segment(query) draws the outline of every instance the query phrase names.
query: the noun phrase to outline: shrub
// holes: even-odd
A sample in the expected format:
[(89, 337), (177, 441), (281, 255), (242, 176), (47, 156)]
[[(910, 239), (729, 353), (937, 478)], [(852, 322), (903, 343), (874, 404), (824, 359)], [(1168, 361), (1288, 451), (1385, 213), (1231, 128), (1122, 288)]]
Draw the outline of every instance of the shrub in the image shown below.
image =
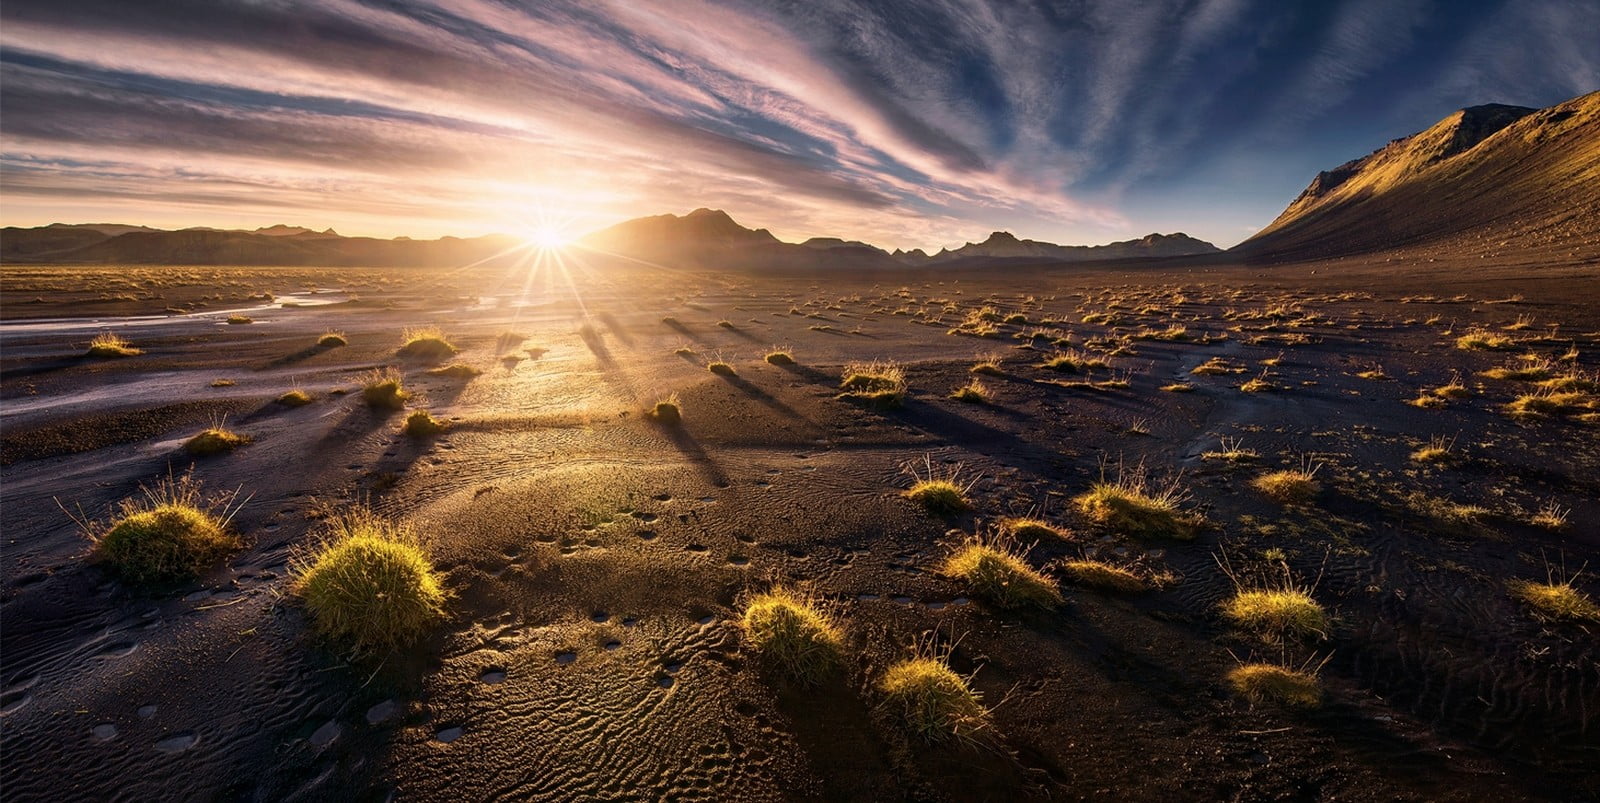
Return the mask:
[(1052, 356), (1043, 363), (1042, 367), (1053, 370), (1072, 373), (1081, 373), (1093, 369), (1105, 369), (1109, 367), (1108, 361), (1103, 358), (1095, 356), (1076, 350), (1068, 350)]
[(1557, 583), (1552, 581), (1544, 583), (1515, 579), (1507, 583), (1508, 590), (1513, 597), (1530, 606), (1537, 615), (1549, 619), (1585, 620), (1600, 621), (1600, 607), (1581, 591), (1574, 587), (1571, 581)]
[(1000, 357), (995, 356), (991, 356), (985, 358), (971, 367), (970, 372), (976, 374), (995, 376), (1004, 376), (1004, 371), (1001, 365)]
[(106, 331), (92, 339), (85, 355), (92, 357), (120, 357), (133, 356), (143, 353), (141, 349), (133, 348), (129, 342), (121, 337)]
[(483, 370), (469, 364), (463, 363), (451, 363), (451, 364), (430, 370), (428, 374), (458, 379), (469, 379), (481, 375)]
[(1150, 586), (1143, 578), (1129, 570), (1106, 563), (1093, 560), (1072, 560), (1061, 562), (1058, 566), (1062, 573), (1076, 584), (1106, 592), (1121, 593), (1135, 593), (1147, 590)]
[(795, 361), (789, 352), (781, 350), (775, 350), (765, 355), (765, 361), (770, 364), (775, 365), (794, 365)]
[(252, 441), (250, 437), (227, 429), (220, 424), (206, 429), (197, 434), (184, 443), (184, 450), (192, 456), (209, 456), (229, 452)]
[(950, 480), (930, 478), (916, 481), (911, 488), (904, 492), (904, 496), (924, 506), (929, 512), (941, 515), (952, 515), (966, 510), (969, 506), (963, 487)]
[(681, 422), (681, 408), (677, 397), (673, 395), (659, 401), (654, 406), (649, 414), (654, 420), (664, 424), (674, 425)]
[(400, 357), (426, 360), (444, 360), (458, 353), (459, 349), (449, 342), (441, 329), (435, 326), (418, 328), (407, 328), (403, 334), (403, 344), (398, 352)]
[(752, 597), (746, 605), (739, 624), (751, 646), (770, 664), (786, 675), (807, 684), (815, 683), (840, 664), (841, 640), (837, 625), (812, 601), (790, 590), (779, 588)]
[(1324, 610), (1305, 590), (1286, 582), (1278, 588), (1240, 589), (1223, 606), (1225, 616), (1239, 626), (1269, 636), (1283, 635), (1300, 636), (1325, 634), (1329, 621)]
[(944, 660), (930, 656), (920, 656), (898, 662), (888, 669), (879, 685), (888, 705), (897, 709), (912, 732), (929, 741), (940, 741), (952, 738), (971, 740), (989, 727), (989, 714), (980, 701), (979, 695), (970, 688), (966, 679), (952, 671)]
[(1314, 480), (1315, 468), (1309, 469), (1294, 469), (1274, 471), (1255, 478), (1251, 483), (1254, 488), (1268, 498), (1281, 504), (1302, 504), (1312, 499), (1319, 491), (1319, 484)]
[(314, 400), (306, 390), (296, 388), (288, 391), (279, 396), (275, 401), (279, 404), (291, 407), (297, 407), (306, 405), (311, 403)]
[(296, 558), (294, 590), (303, 600), (317, 630), (326, 637), (343, 643), (356, 654), (376, 653), (411, 644), (442, 616), (446, 596), (435, 569), (412, 531), (362, 508), (336, 517), (316, 545)]
[(347, 345), (347, 340), (344, 333), (339, 331), (329, 330), (321, 335), (317, 341), (317, 346), (323, 348), (333, 348)]
[(190, 579), (239, 545), (237, 539), (227, 531), (235, 508), (235, 494), (206, 497), (191, 474), (174, 479), (170, 476), (155, 486), (142, 486), (142, 498), (125, 499), (107, 526), (85, 521), (77, 522), (93, 543), (93, 555), (123, 579), (138, 584), (172, 583)]
[(903, 369), (893, 362), (855, 362), (847, 365), (843, 373), (839, 398), (868, 404), (872, 406), (886, 408), (899, 406), (905, 398), (907, 387)]
[(721, 376), (737, 376), (737, 371), (731, 364), (721, 361), (714, 361), (707, 364), (707, 369), (712, 373)]
[(1508, 350), (1516, 347), (1517, 341), (1511, 337), (1495, 333), (1479, 328), (1470, 331), (1456, 338), (1456, 348), (1464, 350)]
[(412, 412), (407, 418), (403, 426), (403, 432), (410, 437), (422, 438), (435, 436), (447, 429), (448, 423), (435, 418), (426, 410), (419, 409)]
[(1093, 521), (1112, 530), (1141, 537), (1161, 537), (1185, 540), (1194, 538), (1199, 528), (1199, 520), (1181, 512), (1179, 508), (1183, 495), (1175, 484), (1159, 491), (1141, 478), (1123, 476), (1113, 483), (1103, 480), (1094, 484), (1088, 492), (1075, 497), (1074, 502), (1081, 513)]
[(400, 410), (411, 395), (404, 389), (402, 375), (392, 367), (381, 370), (374, 369), (363, 378), (363, 398), (367, 405), (375, 409), (388, 410)]
[(1255, 703), (1268, 701), (1298, 707), (1314, 707), (1320, 704), (1322, 695), (1320, 684), (1315, 675), (1271, 664), (1253, 663), (1239, 666), (1229, 672), (1227, 679), (1236, 692)]
[(969, 383), (955, 390), (951, 395), (952, 399), (968, 403), (985, 404), (989, 402), (991, 398), (989, 389), (977, 379), (972, 379)]
[(1066, 532), (1038, 519), (1026, 518), (1008, 518), (1001, 521), (1001, 526), (1004, 530), (1015, 538), (1029, 540), (1066, 540), (1069, 536)]
[(1031, 606), (1050, 608), (1062, 602), (1061, 594), (1050, 580), (1027, 564), (1022, 554), (1013, 547), (995, 539), (972, 538), (945, 560), (943, 574), (962, 580), (977, 594), (1004, 608), (1017, 608)]

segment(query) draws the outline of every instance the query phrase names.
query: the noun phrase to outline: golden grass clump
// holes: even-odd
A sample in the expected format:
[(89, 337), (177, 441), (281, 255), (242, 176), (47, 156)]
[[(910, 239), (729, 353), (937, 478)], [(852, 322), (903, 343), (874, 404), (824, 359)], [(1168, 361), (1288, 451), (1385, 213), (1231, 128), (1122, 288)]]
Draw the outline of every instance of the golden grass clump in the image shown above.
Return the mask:
[(1463, 350), (1508, 350), (1516, 347), (1517, 343), (1515, 338), (1491, 332), (1484, 328), (1473, 329), (1458, 337), (1455, 342), (1456, 348)]
[(1451, 461), (1454, 457), (1452, 451), (1455, 439), (1447, 439), (1442, 436), (1437, 435), (1432, 437), (1427, 445), (1420, 447), (1411, 453), (1412, 461), (1427, 463), (1445, 463)]
[(443, 331), (437, 325), (418, 328), (407, 328), (403, 334), (403, 344), (398, 351), (400, 357), (428, 360), (442, 360), (456, 355), (460, 350), (449, 342)]
[(737, 372), (733, 365), (719, 360), (720, 361), (713, 361), (707, 364), (708, 371), (719, 376), (736, 376)]
[(1261, 457), (1258, 451), (1242, 447), (1242, 439), (1224, 437), (1220, 439), (1218, 449), (1203, 452), (1200, 457), (1204, 460), (1219, 460), (1236, 463), (1252, 461)]
[(405, 526), (384, 519), (365, 509), (357, 509), (333, 519), (319, 543), (295, 559), (293, 591), (303, 600), (317, 630), (324, 636), (346, 645), (356, 654), (376, 653), (411, 644), (444, 614), (445, 593), (440, 584), (440, 578), (415, 534)]
[(230, 430), (220, 424), (208, 428), (195, 435), (184, 443), (184, 450), (190, 455), (204, 457), (229, 452), (252, 441), (250, 437)]
[(929, 512), (942, 515), (948, 515), (961, 512), (969, 508), (964, 488), (952, 480), (931, 478), (916, 481), (911, 488), (904, 492), (904, 496), (924, 506)]
[(1482, 375), (1491, 379), (1530, 382), (1546, 380), (1555, 375), (1555, 365), (1550, 361), (1535, 354), (1530, 354), (1504, 366), (1499, 366), (1483, 371)]
[(119, 357), (134, 356), (143, 353), (141, 349), (134, 348), (126, 339), (109, 332), (105, 332), (92, 339), (85, 356), (96, 357)]
[(1298, 636), (1323, 635), (1328, 628), (1328, 618), (1322, 606), (1314, 600), (1306, 590), (1286, 581), (1276, 588), (1240, 589), (1223, 605), (1224, 616), (1241, 627), (1269, 636), (1283, 635)]
[(367, 405), (375, 409), (390, 410), (400, 410), (412, 394), (404, 389), (402, 375), (391, 366), (382, 370), (374, 369), (363, 377), (363, 385), (362, 396)]
[(950, 398), (959, 401), (976, 404), (987, 404), (991, 399), (991, 391), (982, 382), (975, 378), (967, 384), (958, 388), (950, 394)]
[(1028, 518), (1008, 518), (1001, 521), (1001, 526), (1003, 530), (1016, 538), (1036, 541), (1041, 539), (1054, 540), (1065, 540), (1070, 536), (1067, 532), (1038, 519)]
[(776, 588), (768, 592), (756, 595), (749, 600), (738, 623), (751, 646), (771, 665), (788, 676), (807, 684), (815, 683), (840, 664), (842, 642), (838, 626), (815, 602), (789, 589)]
[(1561, 413), (1578, 408), (1590, 401), (1587, 395), (1580, 391), (1552, 392), (1541, 391), (1535, 393), (1522, 395), (1506, 404), (1506, 410), (1510, 415), (1518, 417), (1537, 417)]
[(681, 405), (676, 395), (671, 395), (657, 402), (647, 414), (651, 418), (660, 423), (670, 425), (675, 425), (681, 422)]
[(447, 365), (429, 370), (430, 375), (442, 376), (457, 379), (469, 379), (483, 374), (482, 369), (466, 363), (456, 362)]
[(329, 330), (322, 334), (318, 339), (316, 345), (322, 348), (330, 348), (341, 347), (347, 345), (347, 339), (345, 335), (342, 331)]
[(1321, 704), (1322, 694), (1321, 685), (1314, 674), (1272, 664), (1252, 663), (1239, 666), (1229, 672), (1227, 680), (1237, 693), (1254, 703), (1271, 702), (1297, 707), (1315, 707)]
[(1194, 391), (1195, 387), (1191, 384), (1180, 382), (1171, 383), (1163, 386), (1158, 389), (1164, 392), (1177, 392), (1181, 393)]
[(1264, 374), (1247, 381), (1240, 385), (1239, 390), (1248, 393), (1271, 392), (1277, 390), (1277, 386), (1267, 380)]
[(779, 349), (771, 351), (765, 355), (764, 360), (768, 363), (774, 365), (794, 365), (795, 361), (792, 355), (787, 351)]
[(1569, 581), (1557, 583), (1553, 580), (1543, 583), (1518, 579), (1507, 582), (1508, 590), (1513, 597), (1530, 606), (1536, 614), (1544, 618), (1556, 620), (1581, 620), (1600, 621), (1600, 607)]
[(983, 359), (971, 367), (970, 372), (976, 374), (992, 376), (1004, 376), (1004, 371), (1001, 365), (1000, 357), (990, 356)]
[(236, 511), (235, 494), (227, 493), (212, 497), (204, 495), (198, 482), (187, 474), (177, 478), (168, 477), (156, 485), (141, 487), (143, 496), (124, 500), (108, 525), (75, 519), (93, 545), (93, 555), (122, 578), (139, 585), (179, 582), (194, 577), (224, 555), (239, 547), (237, 539), (229, 533), (229, 522)]
[(297, 407), (306, 405), (312, 403), (313, 398), (307, 391), (297, 388), (288, 391), (280, 395), (275, 401), (278, 404), (290, 407)]
[(1194, 538), (1199, 528), (1199, 520), (1179, 510), (1183, 495), (1175, 483), (1164, 489), (1155, 489), (1141, 477), (1124, 476), (1113, 482), (1104, 479), (1092, 485), (1089, 491), (1074, 498), (1074, 502), (1080, 512), (1096, 523), (1116, 531), (1141, 537), (1161, 537), (1185, 540)]
[(1029, 566), (1020, 552), (1013, 546), (994, 538), (971, 538), (946, 560), (942, 568), (943, 574), (963, 580), (978, 596), (988, 599), (1003, 608), (1018, 608), (1030, 606), (1052, 608), (1062, 601), (1061, 594), (1049, 578)]
[(1275, 471), (1256, 477), (1251, 484), (1259, 492), (1270, 500), (1283, 504), (1302, 504), (1311, 500), (1320, 491), (1320, 486), (1314, 479), (1315, 467), (1308, 469), (1291, 469)]
[(227, 316), (226, 323), (232, 325), (241, 325), (250, 324), (255, 321), (249, 316), (241, 314)]
[(897, 709), (912, 732), (929, 741), (941, 741), (951, 739), (972, 740), (990, 727), (989, 713), (982, 704), (979, 695), (970, 688), (966, 679), (952, 670), (943, 659), (927, 655), (921, 655), (892, 664), (878, 685), (884, 695), (887, 704)]
[(448, 427), (448, 423), (432, 416), (428, 410), (414, 410), (407, 418), (401, 430), (410, 437), (423, 438), (434, 436), (440, 434)]
[(842, 374), (839, 398), (883, 408), (896, 407), (903, 403), (908, 388), (903, 368), (892, 362), (874, 361), (870, 362), (854, 362), (847, 365)]
[(1049, 358), (1040, 366), (1052, 370), (1073, 373), (1081, 373), (1093, 369), (1109, 369), (1109, 362), (1104, 358), (1092, 355), (1081, 351), (1068, 349)]
[(1058, 564), (1058, 568), (1069, 580), (1075, 584), (1106, 592), (1119, 593), (1138, 593), (1148, 589), (1149, 585), (1142, 577), (1127, 569), (1103, 562), (1085, 559), (1064, 561)]

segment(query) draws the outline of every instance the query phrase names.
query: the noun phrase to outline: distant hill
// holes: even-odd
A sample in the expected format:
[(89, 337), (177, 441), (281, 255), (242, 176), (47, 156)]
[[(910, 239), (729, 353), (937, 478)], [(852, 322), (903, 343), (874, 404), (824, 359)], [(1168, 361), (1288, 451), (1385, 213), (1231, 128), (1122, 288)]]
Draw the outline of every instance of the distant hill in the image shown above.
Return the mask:
[(968, 243), (957, 249), (946, 249), (930, 256), (917, 253), (901, 254), (900, 259), (910, 264), (949, 264), (978, 261), (1064, 262), (1190, 256), (1219, 253), (1220, 249), (1210, 243), (1179, 233), (1167, 235), (1154, 233), (1138, 239), (1093, 246), (1069, 246), (1018, 238), (1009, 232), (996, 231), (981, 243)]
[[(1215, 246), (1182, 234), (1152, 234), (1140, 239), (1095, 246), (1066, 246), (1017, 238), (1006, 232), (996, 232), (984, 241), (930, 255), (920, 249), (890, 252), (862, 242), (830, 237), (816, 237), (799, 244), (779, 241), (769, 230), (744, 228), (724, 211), (701, 208), (681, 216), (669, 214), (631, 219), (583, 237), (575, 245), (591, 257), (671, 267), (714, 269), (853, 270), (889, 270), (908, 267), (976, 267), (1181, 256), (1217, 253)], [(504, 236), (426, 240), (344, 237), (329, 229), (321, 231), (279, 224), (248, 231), (198, 227), (172, 231), (110, 224), (54, 225), (28, 229), (12, 227), (0, 231), (0, 260), (10, 263), (45, 263), (330, 266), (452, 266), (473, 263), (519, 245), (518, 239)]]
[(684, 216), (660, 215), (626, 221), (583, 238), (579, 244), (598, 253), (660, 265), (715, 268), (829, 268), (890, 269), (904, 267), (968, 267), (1026, 263), (1031, 264), (1211, 254), (1221, 250), (1208, 243), (1180, 234), (1168, 235), (1152, 234), (1140, 239), (1097, 246), (1065, 246), (1017, 238), (1006, 232), (995, 232), (986, 241), (930, 255), (921, 250), (889, 252), (866, 243), (821, 236), (796, 244), (781, 242), (766, 229), (746, 229), (721, 210), (698, 209)]
[(1463, 108), (1422, 132), (1396, 140), (1371, 154), (1322, 173), (1269, 225), (1229, 253), (1261, 259), (1313, 259), (1405, 249), (1495, 256), (1504, 252), (1544, 251), (1566, 257), (1600, 258), (1600, 91), (1541, 110), (1496, 104)]
[(449, 237), (433, 240), (384, 239), (341, 236), (331, 230), (320, 232), (298, 227), (276, 226), (250, 231), (197, 228), (171, 231), (128, 226), (56, 224), (37, 228), (8, 227), (0, 231), (0, 261), (11, 263), (166, 264), (268, 266), (357, 266), (438, 267), (462, 265), (485, 259), (516, 245), (517, 239), (498, 235), (466, 239)]

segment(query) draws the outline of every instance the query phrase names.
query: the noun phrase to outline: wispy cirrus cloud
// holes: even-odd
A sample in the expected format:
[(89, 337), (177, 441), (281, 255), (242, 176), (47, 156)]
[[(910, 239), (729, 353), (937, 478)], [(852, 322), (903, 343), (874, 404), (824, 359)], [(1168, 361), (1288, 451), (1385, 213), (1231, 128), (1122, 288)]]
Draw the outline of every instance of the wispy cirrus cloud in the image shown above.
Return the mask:
[[(1596, 88), (1600, 62), (1575, 33), (1595, 15), (1578, 0), (1440, 7), (1426, 0), (1278, 4), (1262, 0), (1176, 0), (1137, 4), (1090, 0), (1066, 6), (933, 0), (923, 2), (679, 0), (669, 3), (480, 0), (228, 2), (224, 0), (10, 0), (0, 8), (0, 153), (7, 223), (89, 218), (159, 224), (260, 224), (284, 220), (385, 234), (464, 234), (515, 227), (542, 207), (558, 207), (590, 226), (633, 215), (716, 205), (789, 238), (831, 233), (896, 246), (938, 246), (1006, 226), (1031, 236), (1083, 243), (1183, 227), (1226, 244), (1273, 213), (1314, 171), (1426, 124), (1474, 99), (1544, 104)], [(1246, 155), (1255, 160), (1226, 211), (1206, 202)], [(1177, 205), (1187, 197), (1197, 208), (1188, 225)], [(1477, 39), (1498, 58), (1455, 45)], [(1495, 38), (1510, 27), (1520, 51)]]

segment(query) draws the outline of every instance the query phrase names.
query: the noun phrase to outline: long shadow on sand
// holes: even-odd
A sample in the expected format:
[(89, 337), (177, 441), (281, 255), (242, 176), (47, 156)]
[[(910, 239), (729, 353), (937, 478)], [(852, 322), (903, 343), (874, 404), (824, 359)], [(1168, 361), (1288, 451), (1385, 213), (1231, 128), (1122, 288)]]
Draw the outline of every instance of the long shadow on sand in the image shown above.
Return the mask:
[(280, 367), (297, 363), (326, 352), (337, 347), (323, 346), (317, 343), (289, 354), (273, 359), (256, 370), (262, 370)]
[(765, 342), (760, 338), (736, 325), (726, 326), (719, 325), (718, 328), (731, 333), (740, 338), (753, 343), (761, 343)]
[(608, 332), (626, 346), (632, 348), (634, 344), (633, 340), (627, 330), (615, 316), (608, 312), (601, 312), (596, 316), (606, 327)]
[(815, 426), (814, 422), (792, 407), (756, 386), (744, 378), (736, 375), (722, 377), (727, 384), (739, 390), (748, 396), (787, 418)]
[(680, 426), (665, 426), (661, 430), (674, 445), (715, 488), (727, 488), (731, 483), (726, 474), (704, 449), (694, 437)]
[(1017, 457), (1035, 464), (1039, 467), (1053, 469), (1061, 467), (1069, 462), (1066, 456), (1038, 446), (1014, 434), (950, 412), (926, 403), (913, 402), (902, 408), (883, 412), (884, 416), (896, 419), (922, 430), (943, 442), (993, 454)]
[(588, 327), (579, 331), (580, 338), (595, 357), (605, 379), (610, 384), (631, 403), (637, 403), (639, 398), (636, 389), (599, 334)]

